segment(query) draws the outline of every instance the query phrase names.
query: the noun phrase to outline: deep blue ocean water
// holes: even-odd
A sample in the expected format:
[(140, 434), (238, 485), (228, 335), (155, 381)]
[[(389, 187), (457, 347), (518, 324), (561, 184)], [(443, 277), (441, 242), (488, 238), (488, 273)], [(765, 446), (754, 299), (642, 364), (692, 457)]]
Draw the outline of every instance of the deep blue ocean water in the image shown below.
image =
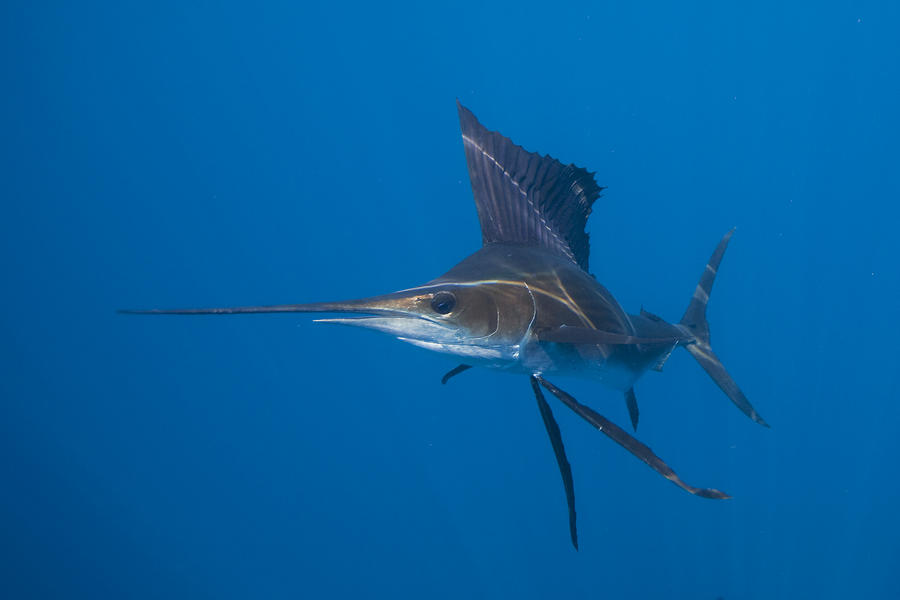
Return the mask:
[[(5, 598), (709, 598), (900, 598), (898, 338), (900, 155), (900, 7), (893, 2), (761, 3), (520, 3), (385, 4), (91, 3), (4, 3), (0, 11), (2, 162), (0, 361), (0, 595)], [(116, 308), (264, 304), (354, 298), (412, 286), (442, 273), (481, 244), (455, 112), (457, 97), (486, 124), (527, 147), (594, 170), (606, 189), (590, 220), (592, 270), (626, 308), (678, 319), (713, 247), (725, 230), (738, 226), (709, 305), (714, 348), (772, 428), (760, 428), (737, 411), (685, 351), (637, 384), (642, 413), (639, 436), (691, 483), (725, 489), (735, 498), (717, 503), (691, 496), (668, 483), (554, 401), (575, 477), (581, 550), (570, 547), (560, 476), (526, 379), (474, 370), (441, 387), (439, 379), (455, 362), (370, 332), (314, 324), (304, 315), (174, 318), (126, 317)], [(560, 379), (557, 383), (622, 426), (628, 419), (620, 394), (588, 381)]]

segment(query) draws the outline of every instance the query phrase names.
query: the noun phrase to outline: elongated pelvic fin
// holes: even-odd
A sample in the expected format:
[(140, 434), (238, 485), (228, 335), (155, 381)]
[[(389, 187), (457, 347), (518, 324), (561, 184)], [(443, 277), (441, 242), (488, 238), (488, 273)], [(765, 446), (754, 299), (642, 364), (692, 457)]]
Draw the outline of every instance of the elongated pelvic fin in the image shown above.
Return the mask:
[(691, 494), (710, 499), (726, 499), (731, 497), (718, 490), (707, 488), (699, 488), (691, 486), (680, 479), (673, 470), (648, 447), (630, 435), (622, 429), (592, 409), (579, 403), (576, 399), (538, 375), (534, 375), (538, 382), (576, 413), (614, 441), (623, 447), (657, 472)]
[(570, 465), (567, 458), (559, 427), (549, 405), (546, 401), (535, 376), (531, 376), (530, 381), (537, 401), (538, 407), (553, 448), (563, 482), (568, 508), (570, 538), (574, 547), (578, 551), (574, 488), (573, 478)]
[(768, 428), (770, 426), (757, 412), (733, 379), (728, 373), (722, 363), (707, 344), (698, 343), (686, 346), (686, 348), (718, 386), (741, 411), (755, 422)]
[(626, 404), (632, 425), (633, 425), (633, 430), (636, 431), (639, 417), (639, 410), (633, 386), (625, 392), (625, 398)]
[(562, 326), (537, 332), (537, 336), (540, 341), (570, 344), (597, 344), (620, 345), (656, 344), (673, 344), (679, 341), (691, 339), (687, 337), (661, 337), (657, 338), (639, 337), (583, 327), (562, 325)]
[(441, 382), (442, 384), (446, 384), (451, 378), (471, 368), (471, 365), (464, 364), (460, 364), (448, 372), (442, 377)]

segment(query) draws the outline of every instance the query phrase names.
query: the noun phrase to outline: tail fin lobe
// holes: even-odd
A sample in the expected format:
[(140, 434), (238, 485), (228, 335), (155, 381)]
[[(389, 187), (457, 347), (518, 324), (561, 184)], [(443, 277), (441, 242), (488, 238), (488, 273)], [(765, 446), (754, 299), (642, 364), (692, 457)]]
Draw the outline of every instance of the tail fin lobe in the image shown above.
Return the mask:
[(770, 426), (758, 414), (711, 348), (709, 325), (706, 316), (706, 308), (715, 278), (729, 241), (734, 232), (733, 228), (721, 240), (714, 251), (699, 281), (686, 311), (680, 322), (684, 330), (694, 336), (695, 341), (684, 346), (719, 387), (740, 410), (755, 422), (766, 427)]
[(725, 234), (717, 246), (705, 268), (703, 273), (696, 287), (689, 305), (682, 318), (680, 323), (701, 341), (708, 345), (710, 341), (710, 335), (708, 323), (706, 317), (706, 308), (715, 278), (728, 244), (735, 230), (734, 228)]
[(700, 342), (686, 346), (686, 348), (719, 387), (739, 409), (753, 421), (768, 428), (770, 426), (757, 412), (733, 379), (728, 373), (724, 366), (708, 345)]

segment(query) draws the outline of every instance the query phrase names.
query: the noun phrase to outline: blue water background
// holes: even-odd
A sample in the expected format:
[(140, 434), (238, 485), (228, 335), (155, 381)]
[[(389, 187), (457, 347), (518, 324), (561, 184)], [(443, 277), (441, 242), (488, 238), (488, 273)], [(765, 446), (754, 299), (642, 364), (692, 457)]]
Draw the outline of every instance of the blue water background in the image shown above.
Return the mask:
[[(4, 3), (0, 11), (2, 162), (0, 366), (0, 584), (3, 598), (375, 598), (897, 598), (900, 594), (898, 339), (900, 154), (900, 4), (864, 1), (799, 3), (451, 3), (306, 5), (231, 3)], [(726, 489), (735, 499), (715, 503), (688, 495), (664, 480), (554, 401), (576, 480), (581, 552), (568, 544), (564, 490), (526, 378), (473, 370), (442, 387), (438, 379), (455, 362), (369, 332), (317, 325), (304, 315), (144, 319), (114, 314), (115, 308), (261, 304), (353, 298), (412, 286), (439, 275), (481, 244), (453, 102), (458, 97), (486, 124), (527, 147), (594, 170), (606, 191), (590, 219), (592, 270), (626, 308), (679, 318), (713, 246), (727, 229), (738, 226), (709, 305), (714, 347), (772, 429), (761, 428), (738, 412), (685, 352), (675, 353), (662, 374), (649, 373), (636, 388), (643, 415), (638, 435), (692, 484)], [(591, 382), (561, 379), (558, 384), (623, 426), (628, 420), (620, 395)]]

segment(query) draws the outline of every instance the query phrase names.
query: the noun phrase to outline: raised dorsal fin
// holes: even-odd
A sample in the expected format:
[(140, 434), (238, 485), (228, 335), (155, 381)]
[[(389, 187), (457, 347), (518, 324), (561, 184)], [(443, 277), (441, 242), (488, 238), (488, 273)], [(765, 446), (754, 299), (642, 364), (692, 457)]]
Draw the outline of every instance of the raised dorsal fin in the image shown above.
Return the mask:
[(602, 188), (596, 184), (593, 174), (572, 164), (564, 165), (554, 158), (528, 152), (497, 132), (490, 131), (480, 124), (472, 112), (458, 103), (459, 117), (471, 182), (485, 245), (500, 242), (539, 245), (567, 257), (587, 271), (589, 254), (589, 236), (584, 230), (593, 203), (599, 196)]

